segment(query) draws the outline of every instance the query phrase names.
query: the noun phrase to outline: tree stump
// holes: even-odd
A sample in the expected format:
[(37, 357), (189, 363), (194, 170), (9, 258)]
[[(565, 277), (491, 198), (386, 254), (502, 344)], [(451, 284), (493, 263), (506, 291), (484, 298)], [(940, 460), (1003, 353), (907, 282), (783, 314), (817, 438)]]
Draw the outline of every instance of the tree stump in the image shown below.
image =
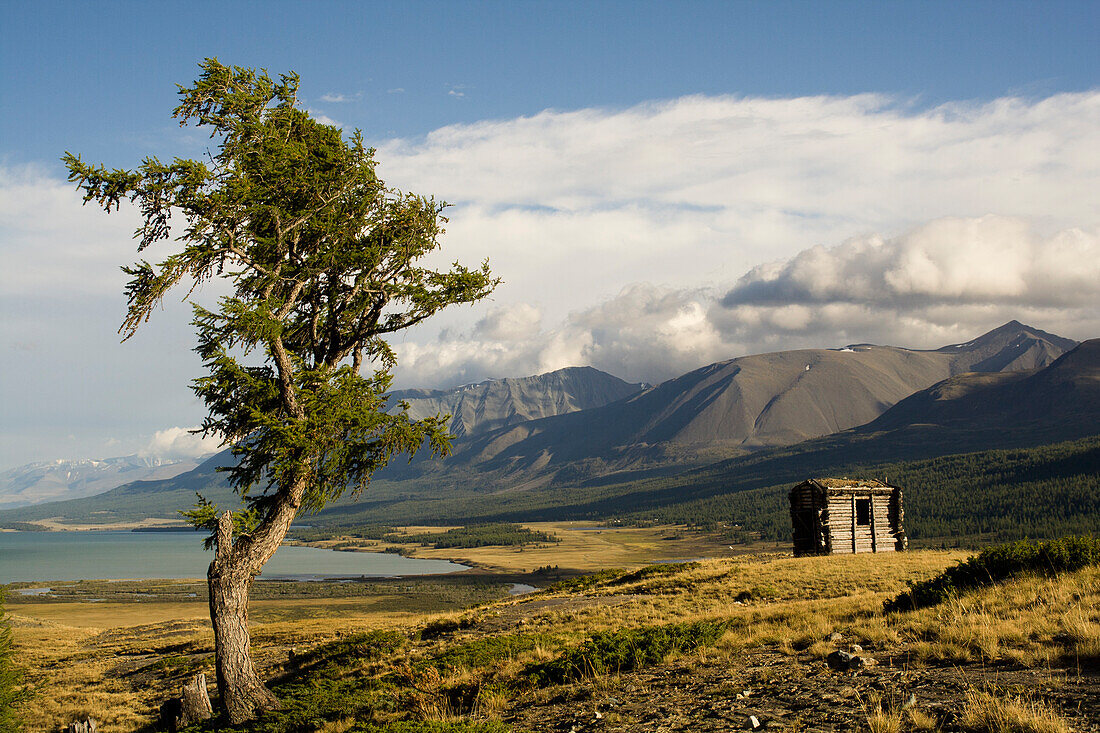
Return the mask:
[(205, 673), (198, 673), (190, 685), (184, 687), (182, 693), (182, 711), (187, 720), (187, 725), (202, 720), (209, 719), (213, 713), (211, 703), (208, 696)]
[(181, 697), (169, 699), (160, 708), (160, 725), (169, 731), (174, 732), (187, 727), (199, 721), (209, 719), (213, 713), (207, 691), (205, 673), (198, 673), (190, 684), (183, 686)]

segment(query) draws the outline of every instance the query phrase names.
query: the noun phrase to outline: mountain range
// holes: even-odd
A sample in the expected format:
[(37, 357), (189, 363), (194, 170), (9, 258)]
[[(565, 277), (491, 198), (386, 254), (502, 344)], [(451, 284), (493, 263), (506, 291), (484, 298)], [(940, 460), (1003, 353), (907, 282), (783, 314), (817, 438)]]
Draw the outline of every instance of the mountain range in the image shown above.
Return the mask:
[(389, 396), (388, 409), (397, 410), (397, 403), (405, 402), (411, 417), (419, 419), (442, 414), (451, 416), (448, 429), (458, 439), (531, 420), (595, 408), (630, 396), (643, 390), (648, 385), (628, 383), (614, 376), (590, 367), (571, 367), (529, 377), (489, 380), (448, 390), (432, 390), (414, 389), (394, 391)]
[(386, 470), (385, 476), (402, 478), (430, 473), (445, 481), (459, 469), (474, 469), (485, 481), (501, 488), (521, 484), (529, 488), (552, 483), (563, 472), (571, 481), (644, 465), (688, 465), (764, 448), (791, 445), (868, 423), (899, 401), (956, 374), (1045, 367), (1078, 343), (1013, 321), (970, 341), (929, 351), (863, 344), (836, 349), (806, 349), (747, 356), (712, 364), (601, 407), (534, 420), (458, 440), (446, 461), (423, 461)]
[(36, 462), (13, 468), (0, 474), (0, 509), (5, 509), (94, 495), (133, 481), (167, 479), (196, 468), (203, 459), (170, 460), (141, 454), (97, 460), (85, 459)]
[[(569, 369), (537, 377), (473, 385), (448, 392), (408, 391), (393, 397), (424, 413), (455, 408), (457, 436), (451, 458), (396, 464), (379, 473), (368, 496), (356, 504), (337, 505), (309, 519), (313, 522), (459, 520), (476, 516), (551, 516), (557, 507), (570, 516), (596, 516), (608, 506), (620, 511), (636, 494), (638, 506), (698, 498), (703, 488), (767, 486), (828, 467), (1051, 442), (1100, 433), (1100, 341), (1077, 342), (1012, 322), (968, 342), (928, 351), (862, 344), (836, 349), (809, 349), (748, 356), (712, 364), (656, 386), (631, 385), (591, 368)], [(221, 502), (231, 498), (216, 467), (229, 459), (221, 454), (193, 470), (168, 480), (132, 483), (96, 497), (0, 513), (0, 523), (48, 517), (88, 518), (95, 511), (104, 521), (141, 516), (172, 517), (172, 510), (189, 506), (197, 489)], [(651, 495), (636, 487), (660, 476), (673, 488)]]

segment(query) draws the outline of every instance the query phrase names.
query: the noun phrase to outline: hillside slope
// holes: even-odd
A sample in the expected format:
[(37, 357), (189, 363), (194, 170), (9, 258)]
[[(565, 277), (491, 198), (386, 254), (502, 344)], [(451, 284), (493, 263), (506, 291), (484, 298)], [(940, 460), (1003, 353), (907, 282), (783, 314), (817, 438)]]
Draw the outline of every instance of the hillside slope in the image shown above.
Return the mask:
[[(781, 537), (790, 529), (784, 496), (791, 485), (811, 475), (847, 475), (914, 479), (913, 487), (927, 502), (927, 522), (939, 531), (976, 531), (982, 527), (1000, 528), (1010, 513), (1016, 525), (1042, 529), (1048, 521), (1086, 531), (1095, 526), (1100, 500), (1100, 436), (1100, 340), (1087, 341), (1042, 370), (1010, 374), (968, 374), (948, 379), (910, 397), (867, 425), (797, 444), (758, 451), (674, 474), (624, 472), (559, 481), (536, 491), (477, 492), (462, 474), (446, 488), (393, 483), (386, 498), (368, 507), (337, 507), (318, 516), (317, 522), (349, 523), (379, 521), (400, 524), (428, 511), (439, 522), (601, 519), (623, 516), (681, 524), (709, 520), (743, 523)], [(937, 482), (935, 492), (925, 481)]]
[[(884, 462), (1014, 445), (1033, 445), (1076, 438), (1088, 433), (1093, 406), (1088, 368), (1094, 349), (1091, 341), (1050, 368), (1033, 373), (959, 375), (980, 366), (1021, 364), (1021, 357), (1045, 361), (1069, 342), (1012, 322), (970, 342), (931, 351), (860, 345), (837, 350), (803, 350), (751, 356), (714, 364), (601, 407), (534, 420), (459, 439), (451, 458), (394, 464), (378, 474), (369, 494), (358, 503), (334, 506), (317, 517), (317, 521), (357, 521), (384, 516), (384, 521), (419, 522), (506, 513), (598, 517), (623, 512), (625, 497), (639, 496), (639, 508), (691, 500), (733, 484), (746, 488), (782, 483), (809, 467), (841, 466), (863, 461)], [(52, 504), (32, 512), (0, 512), (0, 523), (56, 516), (113, 518), (170, 515), (193, 502), (193, 490), (226, 492), (223, 478), (202, 467), (168, 482), (135, 484), (82, 503)], [(914, 392), (939, 384), (941, 394), (977, 394), (982, 386), (1015, 385), (1021, 391), (989, 397), (990, 409), (1016, 403), (1019, 409), (990, 418), (994, 428), (973, 432), (965, 419), (984, 410), (971, 405), (955, 408), (963, 424), (939, 426), (935, 415), (907, 411), (932, 397), (916, 395), (889, 416), (882, 413)], [(641, 478), (665, 477), (655, 494)], [(697, 467), (706, 473), (669, 478)]]
[(470, 468), (495, 475), (498, 482), (523, 482), (579, 461), (598, 462), (595, 472), (626, 468), (657, 456), (727, 453), (794, 444), (869, 423), (902, 399), (953, 375), (978, 370), (1047, 365), (1077, 343), (1012, 321), (969, 342), (928, 352), (887, 346), (855, 345), (836, 350), (799, 350), (747, 356), (706, 366), (620, 401), (595, 409), (528, 422), (457, 442), (453, 458), (433, 464), (436, 471)]

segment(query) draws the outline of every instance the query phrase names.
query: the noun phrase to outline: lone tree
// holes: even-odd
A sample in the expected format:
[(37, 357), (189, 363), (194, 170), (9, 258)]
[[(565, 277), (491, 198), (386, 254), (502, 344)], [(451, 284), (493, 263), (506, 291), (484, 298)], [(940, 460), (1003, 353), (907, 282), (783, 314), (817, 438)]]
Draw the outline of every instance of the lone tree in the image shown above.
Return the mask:
[[(456, 263), (443, 272), (420, 265), (421, 258), (439, 248), (443, 206), (433, 199), (389, 190), (377, 176), (373, 149), (365, 148), (358, 130), (346, 140), (338, 128), (320, 123), (297, 107), (298, 76), (291, 72), (274, 80), (267, 74), (206, 59), (193, 86), (179, 88), (180, 103), (173, 113), (182, 126), (192, 123), (210, 131), (214, 146), (207, 162), (178, 158), (167, 164), (148, 156), (134, 172), (90, 165), (68, 152), (63, 159), (86, 202), (93, 201), (109, 213), (127, 199), (139, 208), (144, 221), (135, 234), (139, 252), (171, 236), (170, 218), (180, 214), (185, 221), (170, 254), (155, 265), (143, 260), (123, 269), (129, 276), (127, 314), (118, 332), (128, 340), (174, 287), (182, 287), (188, 299), (196, 286), (217, 277), (233, 289), (213, 310), (192, 302), (197, 345), (207, 373), (191, 384), (209, 410), (200, 430), (230, 444), (238, 462), (226, 471), (245, 509), (220, 513), (204, 500), (189, 514), (191, 521), (212, 531), (207, 543), (216, 550), (208, 571), (211, 618), (215, 637), (216, 675), (221, 702), (231, 722), (241, 722), (279, 703), (258, 677), (250, 655), (247, 603), (251, 582), (275, 552), (299, 511), (315, 511), (348, 492), (358, 496), (374, 472), (397, 454), (412, 454), (425, 445), (435, 454), (446, 454), (450, 438), (440, 417), (414, 421), (403, 411), (388, 415), (383, 409), (396, 357), (384, 337), (410, 327), (451, 304), (472, 303), (487, 296), (498, 283), (485, 264), (471, 270)], [(365, 361), (371, 373), (359, 374)]]

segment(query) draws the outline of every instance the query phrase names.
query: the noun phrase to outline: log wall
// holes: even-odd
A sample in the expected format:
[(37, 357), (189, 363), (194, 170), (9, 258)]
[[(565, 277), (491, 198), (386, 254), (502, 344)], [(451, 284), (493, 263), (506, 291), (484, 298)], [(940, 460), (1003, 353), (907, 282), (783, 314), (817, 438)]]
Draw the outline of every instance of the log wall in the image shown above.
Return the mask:
[[(885, 495), (862, 496), (856, 495), (833, 495), (829, 497), (827, 505), (828, 529), (832, 554), (845, 554), (895, 551), (896, 542), (890, 520), (889, 496)], [(867, 525), (856, 524), (855, 507), (854, 500), (871, 498), (871, 523)]]

